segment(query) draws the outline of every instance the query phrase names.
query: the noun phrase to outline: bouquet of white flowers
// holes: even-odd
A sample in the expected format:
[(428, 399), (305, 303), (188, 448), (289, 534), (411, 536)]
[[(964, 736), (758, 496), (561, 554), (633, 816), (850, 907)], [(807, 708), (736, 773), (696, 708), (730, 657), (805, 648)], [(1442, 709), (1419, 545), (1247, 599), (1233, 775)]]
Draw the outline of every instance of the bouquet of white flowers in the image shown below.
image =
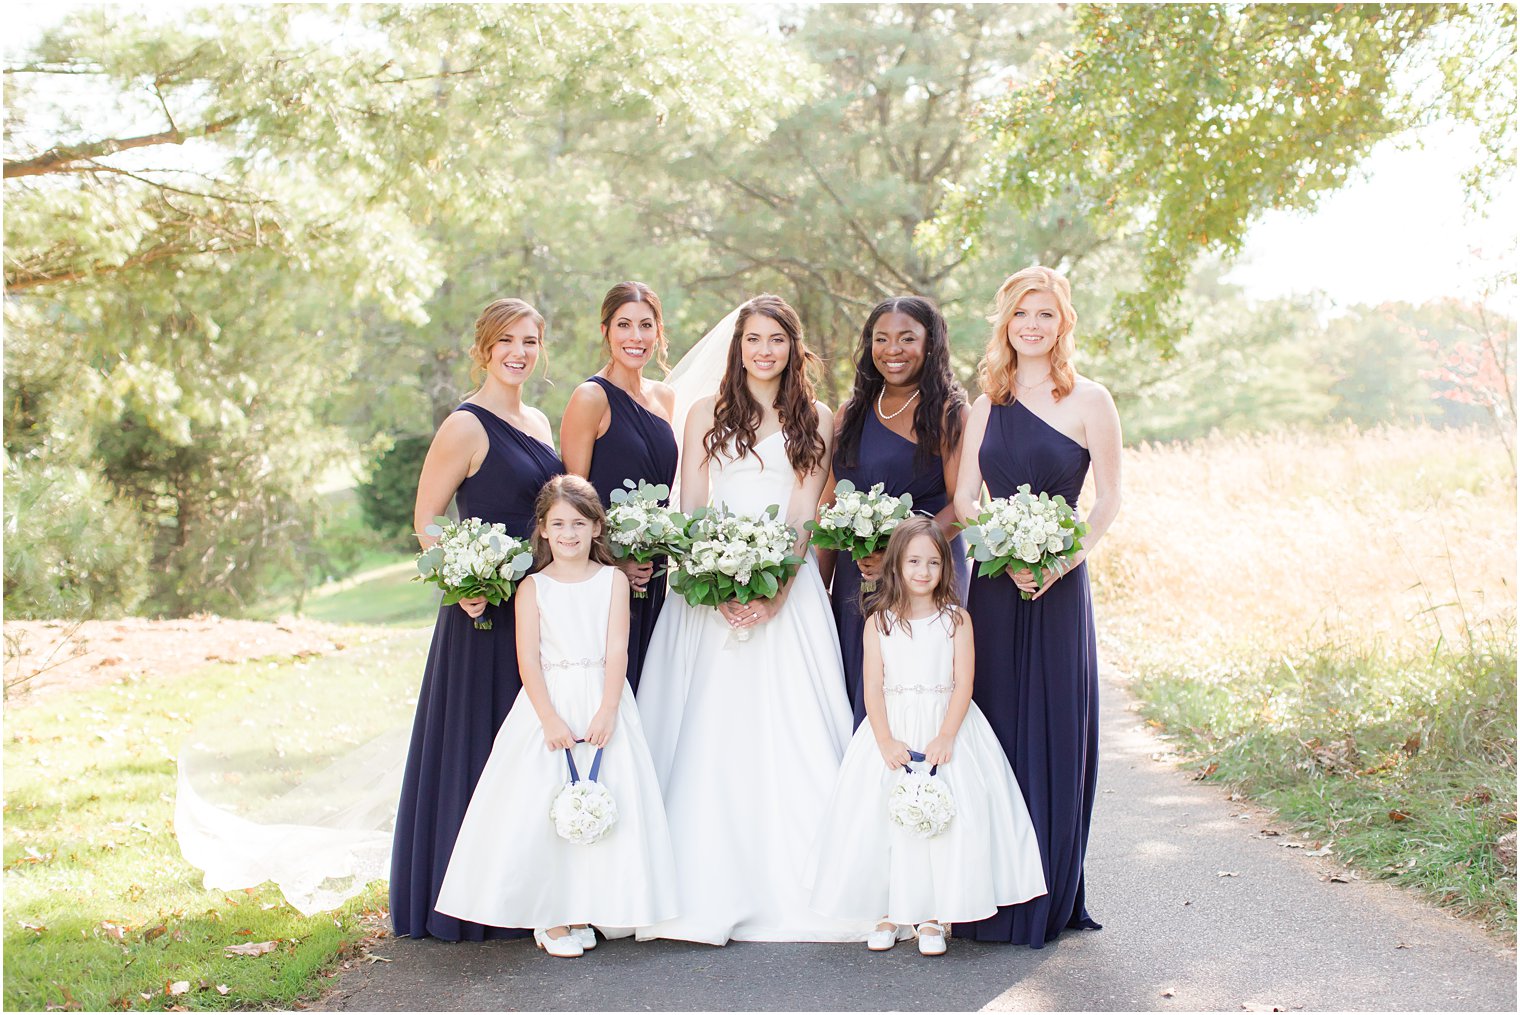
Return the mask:
[[(887, 805), (889, 819), (895, 824), (922, 838), (932, 838), (944, 832), (956, 814), (955, 801), (947, 786), (941, 781), (934, 778), (935, 768), (926, 773), (905, 765), (897, 782), (889, 793)], [(913, 751), (910, 756), (916, 761), (924, 761), (923, 754)]]
[(597, 780), (603, 751), (599, 748), (587, 778), (580, 779), (570, 749), (565, 750), (570, 778), (552, 802), (549, 815), (559, 836), (574, 844), (590, 844), (600, 840), (610, 831), (618, 817), (617, 805), (609, 790)]
[[(433, 546), (419, 554), (417, 561), (418, 575), (414, 580), (438, 585), (443, 591), (443, 604), (452, 606), (462, 599), (483, 596), (493, 605), (498, 605), (512, 595), (516, 584), (527, 572), (533, 563), (531, 548), (523, 541), (509, 535), (502, 523), (485, 523), (479, 518), (469, 518), (456, 523), (441, 515), (425, 528), (426, 534), (438, 537)], [(475, 629), (488, 630), (493, 626), (489, 619), (478, 618), (474, 622)]]
[[(1079, 539), (1089, 531), (1087, 525), (1077, 520), (1074, 509), (1059, 495), (1052, 497), (1045, 493), (1033, 494), (1029, 485), (1025, 483), (1011, 498), (992, 498), (984, 512), (964, 529), (965, 540), (974, 559), (980, 563), (977, 575), (981, 577), (1029, 568), (1038, 586), (1043, 585), (1044, 571), (1073, 556), (1083, 547)], [(1031, 594), (1020, 592), (1023, 599), (1029, 599)]]
[[(822, 511), (818, 520), (806, 523), (813, 544), (825, 548), (849, 552), (853, 560), (859, 560), (883, 547), (898, 524), (909, 515), (912, 509), (911, 495), (892, 496), (884, 493), (884, 484), (874, 484), (867, 493), (859, 491), (849, 479), (842, 479), (835, 486), (835, 503)], [(865, 592), (874, 591), (876, 582), (863, 581), (860, 588)]]
[[(607, 514), (608, 537), (613, 554), (620, 559), (631, 559), (639, 563), (647, 563), (659, 557), (678, 555), (685, 545), (685, 528), (688, 520), (683, 514), (661, 504), (670, 497), (670, 488), (664, 484), (654, 485), (640, 479), (637, 486), (629, 478), (622, 483), (627, 489), (614, 490), (610, 495), (612, 505)], [(647, 590), (635, 590), (634, 598), (648, 598)]]
[[(669, 585), (692, 605), (717, 606), (730, 600), (746, 603), (756, 598), (773, 598), (781, 586), (804, 562), (792, 552), (797, 532), (777, 518), (779, 507), (773, 504), (758, 518), (733, 514), (718, 508), (700, 508), (692, 513), (685, 534), (685, 545)], [(735, 632), (740, 641), (748, 639), (748, 628)]]

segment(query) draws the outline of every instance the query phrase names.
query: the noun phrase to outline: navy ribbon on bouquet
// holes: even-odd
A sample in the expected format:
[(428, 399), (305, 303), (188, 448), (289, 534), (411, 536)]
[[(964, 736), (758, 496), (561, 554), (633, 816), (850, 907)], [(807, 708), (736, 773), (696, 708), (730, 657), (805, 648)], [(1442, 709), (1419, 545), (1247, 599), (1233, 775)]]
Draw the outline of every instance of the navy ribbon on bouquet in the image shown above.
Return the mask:
[[(599, 747), (595, 754), (592, 765), (587, 777), (587, 781), (597, 782), (604, 748)], [(573, 786), (581, 780), (570, 748), (564, 748), (570, 775), (570, 781)], [(585, 739), (576, 739), (575, 744), (585, 743)], [(918, 759), (922, 761), (922, 756)]]
[[(922, 763), (926, 761), (926, 755), (922, 752), (909, 749), (910, 761)], [(937, 765), (931, 766), (930, 773), (931, 778), (937, 773)], [(909, 772), (913, 771), (909, 765), (904, 766)]]

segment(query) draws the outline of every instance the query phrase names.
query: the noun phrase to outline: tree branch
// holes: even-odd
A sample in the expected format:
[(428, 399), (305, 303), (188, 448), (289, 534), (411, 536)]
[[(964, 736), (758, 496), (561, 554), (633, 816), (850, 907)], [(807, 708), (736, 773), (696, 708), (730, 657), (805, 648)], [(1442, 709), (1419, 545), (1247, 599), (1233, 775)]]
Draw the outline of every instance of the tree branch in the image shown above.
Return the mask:
[(237, 121), (238, 116), (231, 116), (187, 132), (174, 129), (154, 134), (129, 138), (107, 139), (70, 146), (56, 146), (33, 158), (24, 160), (9, 160), (4, 163), (4, 179), (68, 171), (67, 167), (74, 163), (101, 158), (121, 151), (167, 144), (182, 144), (189, 139), (215, 134)]

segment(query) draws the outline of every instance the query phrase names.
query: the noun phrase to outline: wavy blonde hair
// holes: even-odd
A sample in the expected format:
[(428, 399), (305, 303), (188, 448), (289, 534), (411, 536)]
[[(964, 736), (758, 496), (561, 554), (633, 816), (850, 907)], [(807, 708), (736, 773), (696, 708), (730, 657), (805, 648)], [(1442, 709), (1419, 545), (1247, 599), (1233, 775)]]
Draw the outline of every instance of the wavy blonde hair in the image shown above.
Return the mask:
[(471, 362), (471, 381), (478, 384), (484, 377), (490, 361), (491, 348), (502, 335), (520, 320), (526, 317), (536, 325), (541, 348), (540, 355), (547, 374), (547, 356), (543, 346), (546, 328), (545, 319), (532, 305), (519, 298), (502, 298), (492, 302), (480, 314), (475, 325), (475, 337), (469, 351)]
[(1056, 299), (1061, 324), (1050, 355), (1050, 378), (1057, 402), (1074, 389), (1076, 373), (1072, 363), (1075, 349), (1074, 336), (1077, 315), (1072, 305), (1070, 284), (1062, 274), (1052, 269), (1036, 265), (1011, 274), (1000, 286), (995, 301), (994, 311), (987, 319), (993, 326), (984, 356), (978, 365), (979, 380), (982, 388), (994, 404), (1011, 404), (1016, 398), (1015, 374), (1018, 364), (1018, 355), (1008, 337), (1008, 330), (1015, 311), (1024, 297), (1033, 292), (1047, 292)]

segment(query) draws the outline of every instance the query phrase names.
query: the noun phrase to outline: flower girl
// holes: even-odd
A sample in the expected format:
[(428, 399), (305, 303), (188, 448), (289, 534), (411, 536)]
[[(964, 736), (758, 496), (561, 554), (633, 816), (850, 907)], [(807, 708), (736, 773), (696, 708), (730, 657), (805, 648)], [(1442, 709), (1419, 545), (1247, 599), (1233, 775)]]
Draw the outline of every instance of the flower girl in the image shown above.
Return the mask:
[(1019, 785), (996, 737), (972, 699), (973, 651), (971, 620), (957, 604), (950, 544), (932, 518), (913, 517), (896, 527), (884, 552), (880, 589), (866, 601), (863, 686), (868, 722), (858, 728), (845, 753), (827, 815), (814, 848), (811, 908), (830, 917), (879, 919), (867, 942), (871, 950), (884, 951), (916, 930), (921, 954), (938, 956), (946, 951), (946, 924), (990, 917), (998, 907), (1036, 898), (1046, 892), (1038, 846)]
[[(560, 475), (547, 482), (536, 499), (533, 537), (536, 573), (524, 579), (516, 593), (517, 643), (523, 688), (499, 731), (464, 818), (438, 898), (438, 911), (486, 925), (533, 928), (537, 946), (558, 957), (577, 957), (597, 944), (591, 925), (623, 929), (652, 924), (676, 915), (674, 873), (666, 818), (642, 726), (625, 679), (629, 605), (628, 580), (615, 565), (604, 535), (605, 515), (595, 488), (580, 476)], [(573, 793), (565, 783), (581, 777)]]

